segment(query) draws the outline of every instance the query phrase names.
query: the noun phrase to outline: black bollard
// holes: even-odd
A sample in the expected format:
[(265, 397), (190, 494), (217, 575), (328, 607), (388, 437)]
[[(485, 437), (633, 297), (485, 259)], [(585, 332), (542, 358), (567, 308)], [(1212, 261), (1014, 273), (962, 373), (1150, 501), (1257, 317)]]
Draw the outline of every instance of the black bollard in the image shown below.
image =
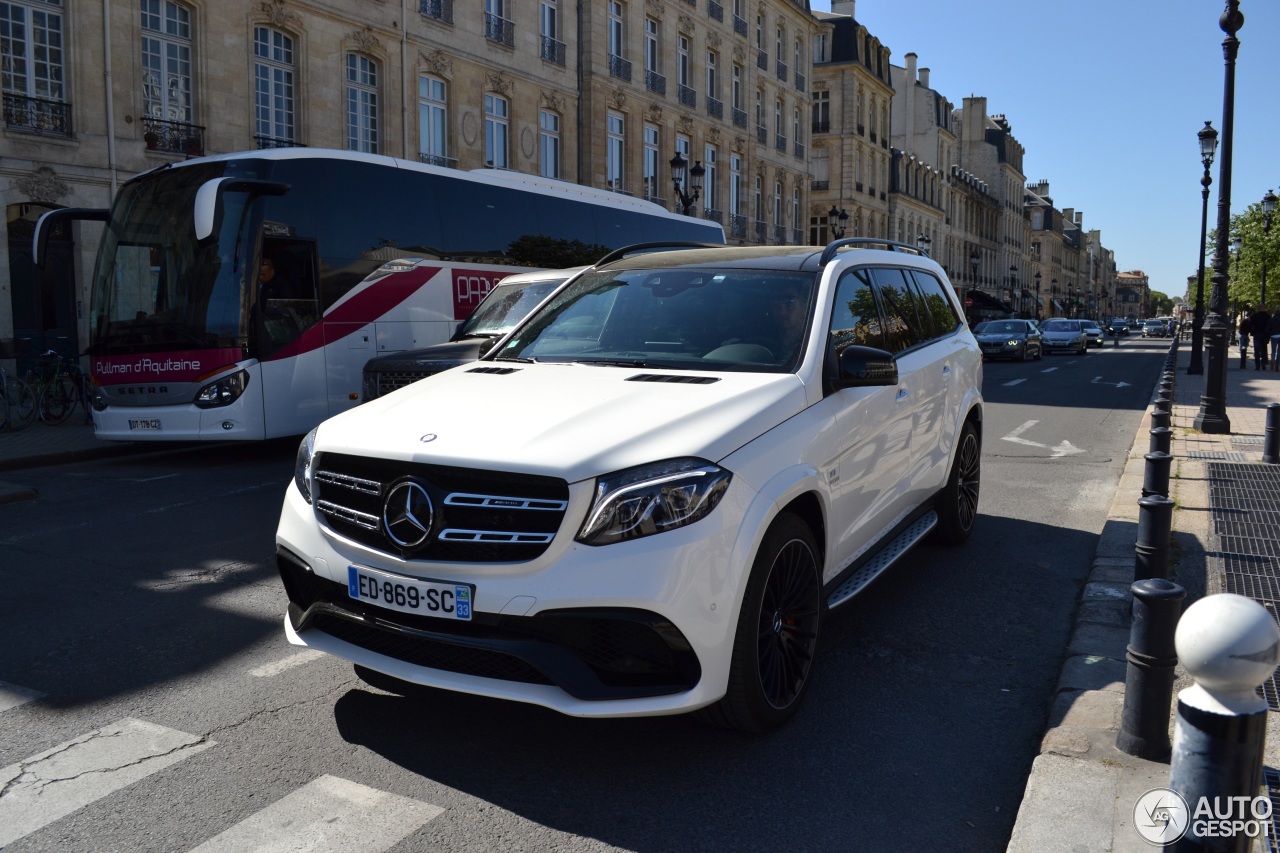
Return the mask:
[[(1188, 853), (1192, 851), (1226, 851), (1241, 853), (1270, 846), (1264, 843), (1272, 809), (1261, 787), (1268, 704), (1257, 692), (1280, 662), (1280, 629), (1263, 605), (1243, 596), (1225, 593), (1206, 596), (1185, 609), (1174, 635), (1177, 658), (1197, 683), (1178, 694), (1169, 789), (1180, 797), (1187, 810), (1181, 833), (1162, 849)], [(1195, 816), (1211, 813), (1213, 820), (1195, 820)]]
[(1280, 403), (1273, 402), (1267, 405), (1266, 422), (1262, 462), (1271, 464), (1280, 463)]
[(1161, 578), (1133, 582), (1131, 589), (1133, 597), (1131, 634), (1126, 656), (1127, 661), (1126, 682), (1121, 727), (1117, 735), (1116, 747), (1127, 754), (1154, 761), (1169, 759), (1171, 746), (1168, 730), (1177, 657), (1175, 645), (1175, 633), (1186, 591), (1177, 584)]
[(1168, 577), (1168, 567), (1172, 512), (1175, 503), (1166, 496), (1152, 494), (1139, 499), (1139, 517), (1137, 539), (1135, 546), (1135, 581)]
[(1149, 451), (1154, 452), (1170, 453), (1171, 445), (1172, 430), (1167, 427), (1160, 427), (1150, 429), (1150, 442)]
[(1162, 411), (1157, 409), (1152, 412), (1151, 417), (1151, 424), (1153, 429), (1158, 428), (1169, 428), (1171, 425), (1171, 413), (1167, 411)]
[(1161, 391), (1157, 396), (1154, 402), (1156, 410), (1168, 413), (1171, 412), (1172, 404), (1171, 398), (1166, 392)]
[(1144, 481), (1142, 489), (1143, 498), (1153, 495), (1169, 496), (1169, 487), (1172, 457), (1169, 453), (1157, 452), (1144, 454), (1146, 464), (1144, 471)]

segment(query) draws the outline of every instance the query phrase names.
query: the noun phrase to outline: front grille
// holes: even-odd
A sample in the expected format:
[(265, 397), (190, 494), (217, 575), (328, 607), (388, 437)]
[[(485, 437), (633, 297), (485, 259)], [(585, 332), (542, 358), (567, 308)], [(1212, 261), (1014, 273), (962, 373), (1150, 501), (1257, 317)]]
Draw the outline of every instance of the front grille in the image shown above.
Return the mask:
[(666, 695), (690, 689), (700, 681), (701, 667), (687, 639), (672, 623), (651, 612), (626, 608), (598, 608), (551, 611), (528, 617), (474, 611), (472, 621), (448, 620), (390, 611), (350, 598), (344, 585), (314, 575), (302, 559), (281, 549), (277, 556), (277, 565), (290, 602), (289, 615), (296, 631), (317, 630), (370, 651), (423, 667), (515, 682), (556, 685), (577, 698), (594, 700)]
[(383, 396), (411, 384), (432, 374), (420, 371), (380, 371), (377, 375), (378, 396)]
[[(319, 517), (334, 531), (371, 548), (408, 559), (450, 562), (525, 562), (543, 554), (563, 522), (569, 496), (567, 483), (557, 478), (470, 469), (321, 452), (313, 460), (314, 502)], [(383, 523), (386, 499), (395, 484), (409, 480), (421, 485), (430, 498), (432, 510), (429, 520), (430, 534), (419, 546), (402, 548), (389, 537)]]

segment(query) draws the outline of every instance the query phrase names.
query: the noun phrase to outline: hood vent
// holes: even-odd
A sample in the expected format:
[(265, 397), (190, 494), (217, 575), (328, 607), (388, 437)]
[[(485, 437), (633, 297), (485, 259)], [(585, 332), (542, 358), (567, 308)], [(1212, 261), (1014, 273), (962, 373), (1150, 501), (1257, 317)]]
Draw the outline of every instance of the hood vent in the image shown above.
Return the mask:
[(511, 374), (519, 371), (519, 368), (495, 367), (478, 367), (466, 371), (469, 373), (477, 373), (503, 375)]
[(719, 377), (677, 375), (640, 374), (629, 378), (625, 381), (650, 382), (684, 384), (709, 384), (719, 381)]

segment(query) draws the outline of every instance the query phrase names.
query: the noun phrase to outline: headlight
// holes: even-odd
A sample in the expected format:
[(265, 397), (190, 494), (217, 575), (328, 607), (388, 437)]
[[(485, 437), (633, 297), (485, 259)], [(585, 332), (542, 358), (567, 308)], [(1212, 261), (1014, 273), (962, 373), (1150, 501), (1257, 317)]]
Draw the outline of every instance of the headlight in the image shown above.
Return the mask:
[(1007, 344), (1005, 345), (1015, 347), (1019, 345), (1020, 341), (1016, 339), (1012, 339), (1007, 342)]
[(693, 457), (660, 462), (608, 474), (597, 479), (593, 503), (577, 539), (587, 545), (604, 545), (663, 532), (693, 523), (709, 514), (721, 499), (732, 477), (731, 473), (707, 461)]
[(247, 371), (241, 370), (223, 377), (201, 388), (196, 395), (194, 402), (198, 408), (212, 408), (226, 406), (236, 401), (243, 393), (249, 382), (249, 375)]
[(312, 500), (312, 477), (311, 464), (318, 427), (312, 429), (301, 442), (296, 454), (294, 474), (294, 481), (299, 491), (309, 505)]

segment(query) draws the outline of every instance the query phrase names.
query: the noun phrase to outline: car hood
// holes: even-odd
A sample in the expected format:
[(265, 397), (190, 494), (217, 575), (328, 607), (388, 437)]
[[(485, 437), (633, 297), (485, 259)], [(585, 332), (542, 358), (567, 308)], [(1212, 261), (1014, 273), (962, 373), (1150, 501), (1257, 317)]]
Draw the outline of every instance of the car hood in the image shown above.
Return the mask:
[(1044, 338), (1061, 339), (1070, 339), (1082, 336), (1084, 332), (1080, 330), (1042, 330), (1041, 334)]
[(795, 374), (663, 371), (578, 364), (517, 364), (487, 362), (456, 368), (324, 421), (317, 434), (316, 450), (429, 463), (556, 476), (574, 482), (640, 464), (691, 455), (716, 462), (806, 407), (805, 387)]
[(487, 351), (494, 341), (490, 338), (469, 338), (454, 342), (447, 342), (419, 349), (391, 353), (371, 359), (365, 364), (365, 371), (427, 370), (434, 371), (442, 370), (441, 362), (467, 362), (476, 360)]
[(975, 336), (979, 343), (1002, 343), (1011, 339), (1019, 339), (1027, 337), (1027, 332), (1023, 331), (1021, 332), (1014, 332), (998, 334), (981, 333)]

